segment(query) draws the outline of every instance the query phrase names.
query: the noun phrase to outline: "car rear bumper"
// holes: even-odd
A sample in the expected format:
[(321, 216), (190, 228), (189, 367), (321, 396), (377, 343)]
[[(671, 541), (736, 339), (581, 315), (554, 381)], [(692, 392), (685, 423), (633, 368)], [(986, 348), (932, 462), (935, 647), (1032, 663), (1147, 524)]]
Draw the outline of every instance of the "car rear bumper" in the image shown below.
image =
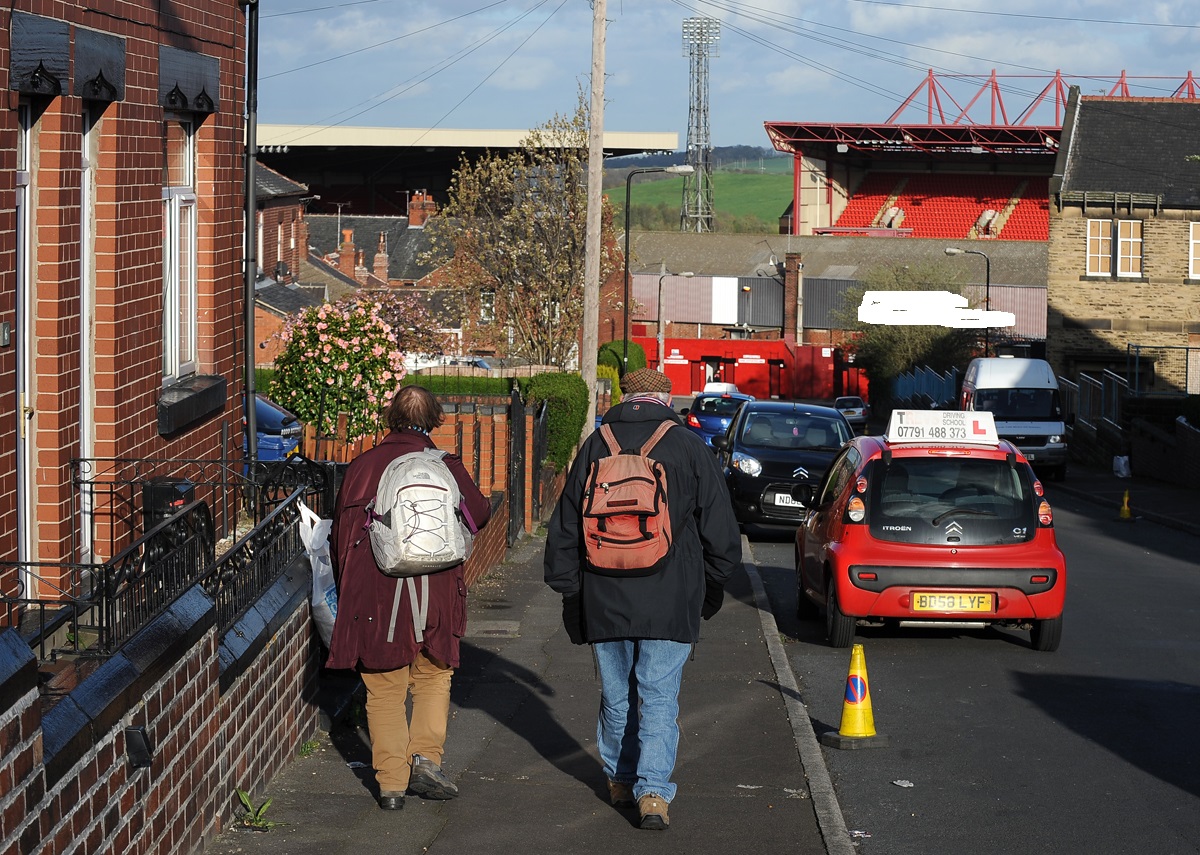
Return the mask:
[[(933, 619), (938, 620), (1002, 621), (1054, 618), (1062, 614), (1065, 590), (1065, 574), (1061, 568), (936, 567), (904, 566), (853, 565), (838, 580), (839, 607), (847, 615), (864, 618), (889, 618), (907, 620)], [(981, 611), (933, 611), (916, 609), (915, 593), (953, 594), (984, 594), (990, 599), (988, 609)]]

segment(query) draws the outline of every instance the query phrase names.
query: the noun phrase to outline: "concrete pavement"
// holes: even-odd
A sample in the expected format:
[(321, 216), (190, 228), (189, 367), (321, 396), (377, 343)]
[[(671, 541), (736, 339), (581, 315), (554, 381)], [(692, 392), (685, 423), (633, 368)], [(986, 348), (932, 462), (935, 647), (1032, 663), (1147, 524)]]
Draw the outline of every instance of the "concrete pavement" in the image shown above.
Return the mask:
[(402, 812), (377, 809), (366, 733), (349, 718), (318, 735), (312, 754), (294, 760), (254, 802), (273, 799), (264, 817), (282, 824), (265, 832), (227, 830), (206, 852), (305, 855), (382, 852), (401, 853), (523, 852), (586, 853), (685, 851), (699, 855), (744, 851), (814, 853), (853, 853), (823, 759), (746, 542), (744, 570), (731, 581), (722, 612), (703, 625), (702, 638), (686, 668), (681, 696), (681, 740), (676, 775), (679, 791), (670, 808), (671, 828), (664, 833), (637, 829), (637, 811), (610, 807), (594, 742), (599, 688), (590, 647), (570, 645), (560, 623), (560, 599), (542, 583), (542, 536), (519, 542), (503, 565), (471, 591), (468, 637), (463, 642), (463, 665), (455, 676), (445, 769), (459, 784), (461, 796), (445, 803), (409, 797)]

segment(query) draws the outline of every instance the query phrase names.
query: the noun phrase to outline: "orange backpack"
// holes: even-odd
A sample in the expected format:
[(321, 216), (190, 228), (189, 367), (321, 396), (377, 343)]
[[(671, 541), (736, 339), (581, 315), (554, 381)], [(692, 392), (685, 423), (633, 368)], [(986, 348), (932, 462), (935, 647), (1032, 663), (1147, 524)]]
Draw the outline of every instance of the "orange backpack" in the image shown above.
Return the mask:
[(598, 574), (613, 576), (647, 576), (656, 572), (670, 550), (673, 539), (667, 501), (667, 477), (664, 465), (648, 456), (655, 445), (674, 424), (665, 420), (640, 449), (622, 449), (609, 425), (601, 425), (600, 432), (611, 454), (595, 461), (590, 466), (583, 498), (582, 520), (586, 568)]

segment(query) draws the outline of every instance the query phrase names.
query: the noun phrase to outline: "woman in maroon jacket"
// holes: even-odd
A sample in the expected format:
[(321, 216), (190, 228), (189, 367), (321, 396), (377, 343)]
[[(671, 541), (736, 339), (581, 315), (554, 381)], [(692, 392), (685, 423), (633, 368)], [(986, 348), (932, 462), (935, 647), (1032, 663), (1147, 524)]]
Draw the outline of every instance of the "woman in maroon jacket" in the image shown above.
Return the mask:
[[(466, 630), (466, 589), (462, 564), (429, 575), (427, 621), (419, 643), (411, 620), (398, 620), (390, 643), (387, 638), (398, 585), (402, 598), (397, 614), (413, 615), (409, 586), (379, 570), (363, 525), (383, 471), (393, 459), (409, 452), (435, 447), (428, 434), (445, 419), (434, 394), (419, 386), (401, 386), (384, 414), (390, 432), (378, 446), (361, 454), (348, 467), (336, 500), (331, 535), (331, 550), (338, 591), (338, 607), (327, 668), (358, 668), (367, 691), (367, 716), (381, 809), (402, 809), (405, 792), (436, 799), (454, 798), (458, 789), (440, 768), (447, 728), (452, 673), (459, 664), (460, 641)], [(443, 458), (457, 481), (472, 521), (481, 528), (490, 515), (490, 504), (472, 480), (458, 455), (448, 454)], [(411, 723), (405, 708), (408, 693), (412, 695)]]

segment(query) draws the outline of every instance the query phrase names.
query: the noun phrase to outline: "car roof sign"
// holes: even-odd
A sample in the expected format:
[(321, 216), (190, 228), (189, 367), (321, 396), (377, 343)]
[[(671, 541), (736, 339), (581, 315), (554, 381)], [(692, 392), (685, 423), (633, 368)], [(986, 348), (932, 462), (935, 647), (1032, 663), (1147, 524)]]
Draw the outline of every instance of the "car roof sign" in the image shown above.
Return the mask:
[(947, 443), (997, 446), (999, 442), (992, 413), (987, 411), (911, 410), (893, 410), (886, 434), (887, 441), (893, 445), (910, 443), (935, 444)]

